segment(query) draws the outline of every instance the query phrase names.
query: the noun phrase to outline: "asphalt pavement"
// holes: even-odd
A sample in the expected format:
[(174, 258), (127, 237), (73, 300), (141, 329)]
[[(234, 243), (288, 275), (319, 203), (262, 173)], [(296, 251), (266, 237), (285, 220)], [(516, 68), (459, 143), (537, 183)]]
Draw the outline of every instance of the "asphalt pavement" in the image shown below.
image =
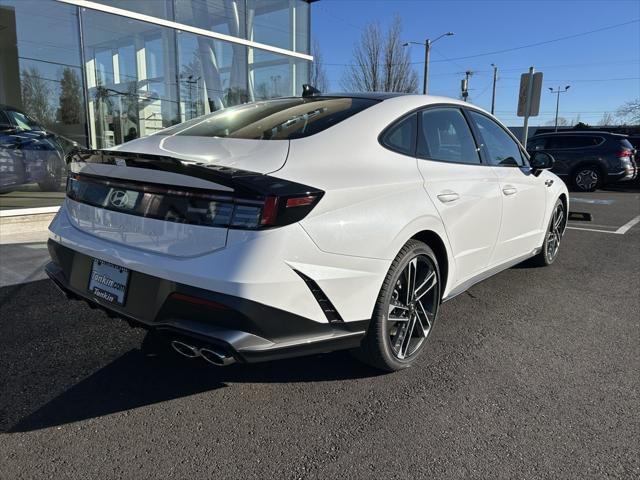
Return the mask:
[(223, 478), (407, 478), (533, 478), (640, 478), (640, 412), (640, 224), (619, 231), (640, 214), (640, 192), (631, 190), (572, 195), (571, 210), (592, 213), (592, 222), (571, 222), (555, 264), (547, 269), (521, 265), (496, 275), (442, 306), (439, 319), (425, 353), (411, 369), (384, 375), (360, 364), (345, 352), (260, 364), (220, 368), (170, 355), (144, 356), (139, 349), (144, 334), (79, 303), (66, 301), (47, 280), (0, 288), (0, 479)]

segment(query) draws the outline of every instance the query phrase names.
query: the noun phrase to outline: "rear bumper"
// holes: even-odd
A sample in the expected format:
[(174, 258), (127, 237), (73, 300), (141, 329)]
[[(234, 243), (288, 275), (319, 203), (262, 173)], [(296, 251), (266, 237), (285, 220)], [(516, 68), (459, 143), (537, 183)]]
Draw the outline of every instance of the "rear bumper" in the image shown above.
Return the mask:
[[(134, 326), (163, 331), (181, 338), (187, 337), (202, 345), (213, 345), (223, 350), (240, 362), (256, 362), (357, 347), (366, 332), (368, 320), (359, 321), (322, 323), (282, 310), (240, 297), (208, 290), (171, 281), (136, 271), (131, 271), (127, 299), (124, 306), (119, 306), (96, 297), (87, 290), (92, 258), (49, 239), (48, 246), (52, 261), (46, 267), (46, 273), (69, 299), (85, 301), (90, 307), (102, 309), (110, 316), (124, 319)], [(200, 300), (200, 302), (185, 301), (184, 298)]]

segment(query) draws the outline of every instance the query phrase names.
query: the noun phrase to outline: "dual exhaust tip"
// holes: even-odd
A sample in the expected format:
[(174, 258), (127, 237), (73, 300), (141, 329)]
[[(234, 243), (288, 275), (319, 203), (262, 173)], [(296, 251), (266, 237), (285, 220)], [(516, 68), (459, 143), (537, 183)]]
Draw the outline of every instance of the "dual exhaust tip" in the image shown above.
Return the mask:
[(179, 354), (188, 358), (195, 358), (200, 357), (209, 363), (218, 366), (228, 366), (235, 363), (235, 358), (221, 351), (216, 350), (215, 347), (210, 347), (208, 346), (200, 348), (179, 340), (173, 340), (171, 343), (172, 348)]

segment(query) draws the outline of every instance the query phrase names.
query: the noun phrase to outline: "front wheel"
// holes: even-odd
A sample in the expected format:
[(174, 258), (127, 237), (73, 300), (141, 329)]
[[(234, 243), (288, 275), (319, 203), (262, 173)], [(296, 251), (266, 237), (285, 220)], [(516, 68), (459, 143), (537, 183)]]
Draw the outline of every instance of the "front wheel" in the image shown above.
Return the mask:
[(379, 294), (368, 331), (357, 354), (360, 359), (377, 368), (387, 371), (395, 371), (410, 366), (424, 349), (426, 340), (433, 329), (441, 299), (440, 290), (440, 273), (437, 260), (432, 250), (424, 243), (411, 239), (401, 250), (394, 260), (386, 276)]
[(554, 209), (545, 237), (541, 252), (532, 259), (534, 264), (538, 266), (547, 266), (552, 264), (555, 260), (559, 251), (560, 243), (562, 237), (565, 229), (567, 216), (565, 210), (564, 205), (561, 200), (557, 200)]

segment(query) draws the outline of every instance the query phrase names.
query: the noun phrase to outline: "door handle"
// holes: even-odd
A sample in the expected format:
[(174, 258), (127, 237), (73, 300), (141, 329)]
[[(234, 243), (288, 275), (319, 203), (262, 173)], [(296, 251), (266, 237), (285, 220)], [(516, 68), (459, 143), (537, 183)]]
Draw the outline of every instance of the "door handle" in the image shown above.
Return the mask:
[(516, 194), (517, 193), (517, 189), (514, 186), (508, 185), (504, 187), (503, 188), (502, 190), (505, 196), (506, 194), (507, 196)]
[(459, 199), (459, 194), (455, 192), (450, 191), (446, 191), (442, 193), (437, 195), (438, 199), (443, 203), (448, 203), (453, 202)]

